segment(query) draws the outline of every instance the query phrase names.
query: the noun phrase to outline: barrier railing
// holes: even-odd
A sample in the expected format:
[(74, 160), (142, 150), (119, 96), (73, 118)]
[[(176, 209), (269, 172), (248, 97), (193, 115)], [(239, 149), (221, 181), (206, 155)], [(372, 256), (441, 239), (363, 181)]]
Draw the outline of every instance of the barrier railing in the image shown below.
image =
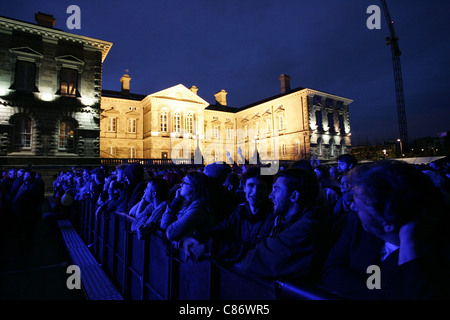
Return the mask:
[(125, 299), (138, 300), (253, 300), (294, 299), (339, 299), (339, 297), (325, 291), (315, 285), (291, 283), (250, 278), (241, 272), (238, 264), (230, 266), (224, 265), (211, 260), (195, 261), (183, 250), (175, 249), (166, 237), (164, 232), (159, 230), (142, 240), (138, 239), (136, 233), (131, 232), (131, 226), (134, 218), (125, 213), (120, 212), (110, 213), (101, 210), (96, 217), (95, 206), (92, 200), (75, 201), (73, 205), (76, 213), (71, 216), (71, 221), (74, 226), (79, 226), (78, 232), (83, 240), (121, 294)]

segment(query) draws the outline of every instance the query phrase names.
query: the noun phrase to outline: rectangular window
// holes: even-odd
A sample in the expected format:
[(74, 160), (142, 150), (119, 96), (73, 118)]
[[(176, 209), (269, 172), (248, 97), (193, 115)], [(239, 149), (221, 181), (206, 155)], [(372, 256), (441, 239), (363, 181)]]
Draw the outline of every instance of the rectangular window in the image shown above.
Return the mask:
[(344, 119), (343, 115), (339, 115), (338, 120), (339, 118), (339, 129), (341, 133), (345, 133), (345, 130)]
[(129, 157), (132, 158), (136, 158), (136, 149), (134, 147), (130, 147), (129, 152)]
[(334, 117), (333, 113), (328, 113), (328, 123), (329, 129), (330, 131), (334, 131)]
[(180, 133), (181, 131), (181, 115), (178, 113), (177, 112), (174, 116), (174, 132)]
[(14, 123), (14, 145), (22, 149), (31, 149), (31, 143), (32, 131), (31, 120), (26, 118), (18, 118)]
[(218, 126), (214, 126), (213, 129), (213, 134), (215, 139), (218, 139), (219, 138), (219, 134), (220, 134), (219, 128)]
[(35, 87), (36, 67), (34, 63), (25, 61), (18, 60), (16, 64), (15, 83), (16, 89), (19, 90), (33, 91)]
[(116, 148), (114, 146), (110, 146), (109, 148), (109, 152), (110, 156), (115, 157), (116, 157)]
[(283, 130), (285, 129), (284, 116), (282, 115), (280, 115), (278, 119), (279, 119), (279, 130)]
[(115, 117), (110, 117), (109, 119), (108, 117), (108, 122), (107, 131), (110, 132), (116, 132), (117, 128), (116, 123), (117, 125), (117, 118)]
[(60, 87), (61, 91), (61, 95), (66, 96), (76, 96), (78, 77), (78, 73), (77, 71), (72, 69), (62, 68), (61, 71)]
[(319, 110), (318, 109), (315, 113), (316, 117), (316, 125), (318, 129), (322, 129), (323, 125), (322, 124), (322, 112)]
[(226, 127), (226, 134), (227, 140), (231, 140), (232, 138), (232, 130), (233, 132), (232, 128), (228, 127), (227, 129)]
[(269, 133), (271, 130), (271, 121), (270, 119), (266, 119), (266, 131)]
[(128, 121), (128, 133), (136, 133), (136, 119), (132, 118), (129, 118)]
[(167, 119), (167, 113), (165, 112), (164, 111), (161, 115), (160, 124), (161, 124), (160, 128), (162, 132), (167, 132), (168, 128)]

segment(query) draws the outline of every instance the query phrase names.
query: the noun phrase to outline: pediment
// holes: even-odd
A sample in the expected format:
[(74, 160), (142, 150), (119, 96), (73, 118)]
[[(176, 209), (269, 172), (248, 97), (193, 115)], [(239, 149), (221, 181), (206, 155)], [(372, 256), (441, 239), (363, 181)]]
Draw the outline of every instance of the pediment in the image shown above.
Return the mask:
[(16, 48), (12, 48), (11, 47), (10, 52), (20, 55), (25, 55), (38, 56), (42, 57), (43, 55), (37, 51), (34, 50), (28, 47), (20, 47)]
[(285, 110), (283, 106), (284, 105), (280, 105), (280, 107), (279, 105), (275, 111), (274, 109), (274, 113), (284, 112)]
[(62, 61), (70, 63), (80, 64), (84, 64), (84, 61), (74, 56), (70, 55), (63, 55), (65, 56), (61, 56), (54, 58), (58, 61)]
[(126, 115), (130, 116), (134, 116), (138, 117), (140, 114), (137, 112), (133, 110), (131, 111), (129, 111), (125, 113)]
[(104, 113), (113, 115), (114, 114), (119, 114), (120, 112), (116, 110), (112, 107), (113, 108), (108, 109), (103, 111)]
[(257, 119), (261, 117), (259, 114), (259, 112), (256, 112), (254, 116), (253, 115), (252, 119)]
[(245, 116), (241, 121), (241, 123), (245, 123), (249, 121), (248, 118), (248, 116)]
[(210, 104), (203, 99), (183, 85), (179, 83), (179, 85), (174, 86), (149, 95), (150, 97), (154, 97), (156, 98), (174, 100), (190, 102), (197, 103), (204, 105), (206, 107)]

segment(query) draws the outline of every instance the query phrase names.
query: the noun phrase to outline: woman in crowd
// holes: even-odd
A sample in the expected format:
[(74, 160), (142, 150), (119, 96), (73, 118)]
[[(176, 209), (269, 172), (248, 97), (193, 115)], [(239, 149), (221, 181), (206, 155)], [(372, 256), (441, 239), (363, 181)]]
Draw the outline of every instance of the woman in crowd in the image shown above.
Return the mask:
[(166, 235), (169, 240), (178, 242), (184, 237), (189, 235), (196, 230), (213, 226), (215, 222), (213, 216), (208, 210), (209, 204), (207, 178), (202, 172), (192, 171), (187, 173), (181, 182), (181, 186), (176, 192), (175, 197), (167, 208), (162, 217), (161, 224), (161, 228), (166, 231)]

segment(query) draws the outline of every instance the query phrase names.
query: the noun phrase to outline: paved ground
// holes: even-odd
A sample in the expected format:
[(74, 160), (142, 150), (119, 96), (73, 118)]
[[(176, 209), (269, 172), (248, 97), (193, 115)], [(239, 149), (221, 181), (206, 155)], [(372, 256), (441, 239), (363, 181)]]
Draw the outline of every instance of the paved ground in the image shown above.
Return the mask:
[(67, 267), (70, 263), (63, 243), (58, 230), (52, 232), (42, 219), (37, 225), (36, 240), (33, 247), (27, 248), (21, 245), (18, 235), (4, 233), (0, 235), (0, 300), (84, 300), (84, 296), (81, 290), (69, 290), (66, 285), (66, 281), (70, 275), (66, 273)]

